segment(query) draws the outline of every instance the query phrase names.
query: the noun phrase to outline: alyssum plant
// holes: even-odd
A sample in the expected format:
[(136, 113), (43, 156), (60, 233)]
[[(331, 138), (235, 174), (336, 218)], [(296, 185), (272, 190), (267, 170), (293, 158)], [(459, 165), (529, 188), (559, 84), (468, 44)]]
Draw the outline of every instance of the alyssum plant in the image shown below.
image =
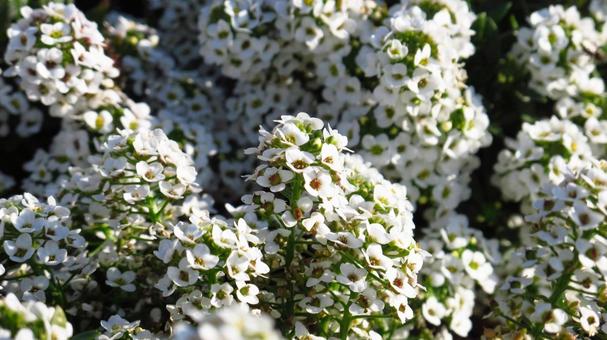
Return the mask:
[[(132, 16), (104, 4), (85, 14), (77, 5), (45, 1), (0, 3), (7, 36), (1, 36), (0, 138), (29, 144), (48, 134), (49, 145), (38, 145), (15, 177), (0, 174), (0, 339), (429, 339), (478, 338), (488, 339), (607, 338), (607, 199), (605, 63), (607, 40), (607, 1), (594, 0), (577, 6), (516, 4), (455, 0), (194, 0), (172, 1), (148, 0), (144, 10), (120, 6)], [(510, 41), (495, 63), (477, 64), (492, 29), (497, 42)], [(522, 122), (512, 131), (499, 110), (511, 93), (514, 105), (530, 112), (507, 112)], [(467, 67), (493, 75), (503, 94), (478, 86), (478, 71), (467, 73)]]

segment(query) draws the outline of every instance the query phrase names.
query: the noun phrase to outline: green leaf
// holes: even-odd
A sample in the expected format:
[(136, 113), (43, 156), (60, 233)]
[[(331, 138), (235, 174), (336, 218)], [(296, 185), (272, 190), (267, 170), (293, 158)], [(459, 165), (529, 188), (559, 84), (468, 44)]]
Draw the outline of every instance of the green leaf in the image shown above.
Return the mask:
[(452, 123), (454, 128), (460, 131), (463, 131), (465, 127), (466, 123), (465, 115), (463, 109), (460, 108), (452, 112), (450, 116), (450, 120)]
[(91, 330), (89, 331), (88, 331), (77, 334), (70, 339), (74, 340), (93, 340), (97, 339), (100, 334), (97, 330)]
[(500, 4), (489, 10), (488, 15), (497, 23), (504, 19), (509, 12), (512, 7), (512, 3), (509, 1), (504, 3)]
[(474, 39), (477, 44), (481, 43), (485, 43), (492, 40), (497, 34), (498, 30), (497, 24), (492, 18), (488, 16), (486, 12), (484, 12), (479, 14), (476, 21), (474, 22), (473, 27), (476, 33)]

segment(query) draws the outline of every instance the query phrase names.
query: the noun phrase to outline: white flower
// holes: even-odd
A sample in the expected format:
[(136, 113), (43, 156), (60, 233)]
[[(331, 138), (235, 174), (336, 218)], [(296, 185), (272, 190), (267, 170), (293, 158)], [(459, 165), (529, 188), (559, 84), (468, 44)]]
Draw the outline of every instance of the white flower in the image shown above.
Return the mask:
[(544, 330), (549, 333), (555, 334), (561, 331), (562, 327), (568, 320), (568, 316), (566, 312), (561, 309), (557, 308), (553, 308), (551, 304), (547, 303), (538, 303), (535, 307), (533, 312), (530, 317), (533, 321), (544, 324)]
[(339, 152), (336, 146), (332, 144), (323, 144), (321, 149), (320, 158), (321, 162), (329, 167), (334, 171), (338, 171), (342, 170), (344, 161), (343, 156)]
[(243, 281), (236, 281), (237, 288), (236, 291), (236, 295), (239, 301), (252, 305), (256, 304), (260, 301), (257, 296), (259, 294), (259, 290), (257, 286), (253, 284), (244, 283)]
[(262, 174), (256, 179), (257, 184), (263, 187), (270, 188), (270, 191), (274, 192), (278, 192), (282, 191), (286, 187), (285, 183), (289, 182), (294, 176), (293, 172), (286, 170), (279, 169), (271, 167), (264, 169)]
[(250, 260), (246, 255), (242, 255), (235, 251), (233, 251), (228, 257), (226, 263), (228, 274), (231, 277), (235, 280), (245, 281), (249, 281), (249, 275), (247, 274), (247, 270), (250, 264)]
[(185, 193), (187, 189), (187, 187), (181, 183), (173, 184), (169, 182), (165, 181), (161, 181), (159, 184), (159, 188), (162, 194), (172, 199), (178, 199), (182, 198)]
[(399, 60), (404, 58), (408, 53), (409, 52), (407, 46), (403, 44), (397, 39), (390, 39), (386, 44), (386, 51), (389, 57), (394, 60)]
[(307, 152), (302, 151), (298, 148), (292, 147), (285, 150), (285, 158), (287, 162), (287, 166), (297, 173), (301, 173), (309, 166), (314, 162), (314, 156)]
[(451, 321), (449, 325), (449, 328), (458, 335), (463, 338), (468, 337), (469, 333), (473, 326), (472, 322), (466, 313), (456, 312), (451, 315)]
[(130, 204), (135, 204), (135, 202), (141, 201), (145, 199), (150, 195), (151, 191), (149, 185), (129, 185), (125, 187), (125, 191), (123, 197), (126, 202)]
[(158, 249), (154, 251), (154, 255), (164, 262), (162, 263), (168, 264), (171, 260), (174, 254), (179, 242), (178, 240), (172, 240), (164, 239), (159, 242)]
[(392, 267), (393, 263), (391, 259), (383, 254), (381, 245), (377, 244), (372, 244), (367, 247), (367, 249), (364, 253), (366, 259), (368, 264), (373, 268), (381, 269), (382, 270), (386, 270)]
[(212, 238), (214, 243), (223, 248), (235, 248), (238, 244), (238, 240), (236, 235), (233, 231), (226, 229), (221, 229), (218, 225), (214, 225), (212, 231)]
[(401, 63), (397, 63), (395, 64), (389, 65), (384, 68), (385, 73), (383, 79), (387, 85), (393, 88), (398, 88), (404, 86), (408, 79), (407, 74), (407, 69), (405, 65)]
[(570, 213), (570, 216), (574, 221), (580, 228), (582, 230), (595, 229), (603, 220), (603, 216), (599, 213), (593, 211), (585, 204), (581, 202), (577, 201), (574, 204), (573, 209)]
[(295, 124), (291, 123), (287, 123), (279, 128), (278, 133), (281, 138), (286, 142), (292, 144), (296, 146), (301, 146), (309, 141), (309, 135), (299, 129)]
[(118, 315), (113, 315), (107, 320), (102, 320), (100, 324), (102, 328), (106, 330), (112, 337), (116, 339), (121, 338), (124, 333), (128, 333), (132, 331), (139, 326), (139, 321), (130, 322), (124, 319)]
[(321, 168), (317, 167), (310, 167), (304, 170), (303, 175), (305, 182), (304, 186), (306, 190), (311, 196), (330, 197), (336, 194), (336, 189), (332, 181), (331, 175), (325, 170)]
[(106, 273), (106, 284), (112, 287), (118, 287), (127, 292), (134, 292), (136, 288), (132, 282), (136, 279), (135, 273), (131, 271), (127, 271), (122, 274), (119, 269), (115, 267), (110, 267)]
[(60, 264), (66, 261), (67, 255), (67, 250), (60, 248), (57, 242), (53, 241), (46, 241), (42, 247), (38, 248), (37, 253), (38, 257), (42, 263), (46, 264), (51, 266)]
[(325, 235), (326, 239), (331, 241), (343, 247), (355, 249), (359, 248), (363, 245), (363, 241), (358, 238), (350, 232), (340, 232), (336, 233), (332, 233)]
[(16, 218), (14, 222), (14, 226), (19, 232), (26, 233), (32, 233), (40, 231), (45, 225), (46, 221), (41, 218), (37, 218), (35, 213), (31, 209), (27, 208), (22, 210)]
[(179, 267), (169, 266), (166, 274), (173, 282), (176, 286), (181, 287), (185, 287), (193, 285), (198, 279), (199, 275), (198, 273), (189, 267), (189, 263), (186, 258), (182, 258), (179, 263)]
[(422, 314), (427, 321), (433, 325), (438, 326), (441, 324), (441, 320), (446, 316), (447, 312), (445, 306), (438, 301), (433, 295), (426, 300), (422, 306)]
[(220, 307), (232, 304), (234, 300), (232, 293), (234, 289), (231, 285), (227, 283), (221, 284), (213, 284), (211, 287), (211, 292), (212, 296), (210, 301), (212, 305), (219, 308)]
[(9, 240), (5, 240), (3, 244), (4, 249), (10, 260), (14, 262), (24, 262), (31, 258), (34, 252), (34, 249), (32, 245), (32, 237), (28, 234), (20, 234), (15, 241)]
[(391, 286), (406, 297), (409, 298), (413, 298), (417, 295), (415, 289), (409, 282), (409, 278), (402, 271), (392, 267), (387, 270), (385, 275), (386, 279), (390, 282)]
[(413, 319), (414, 315), (413, 311), (410, 306), (406, 297), (402, 295), (392, 295), (390, 298), (390, 305), (396, 309), (399, 319), (403, 324), (409, 320)]
[(112, 131), (114, 127), (113, 124), (113, 118), (111, 114), (105, 110), (100, 111), (102, 112), (88, 111), (83, 114), (83, 118), (88, 127), (101, 133), (107, 133)]
[(186, 244), (192, 244), (196, 243), (196, 240), (200, 238), (205, 232), (203, 229), (194, 224), (186, 223), (179, 221), (173, 228), (173, 232), (175, 236), (180, 240)]
[(139, 176), (148, 182), (157, 182), (161, 180), (165, 179), (165, 175), (163, 173), (164, 168), (159, 162), (151, 163), (151, 164), (147, 162), (143, 161), (138, 161), (135, 167), (138, 176)]
[(321, 313), (326, 308), (333, 305), (334, 301), (326, 294), (319, 294), (312, 297), (305, 296), (298, 304), (304, 308), (308, 313), (315, 314)]
[(367, 237), (370, 242), (378, 243), (383, 245), (389, 243), (391, 240), (390, 234), (387, 233), (385, 229), (381, 224), (377, 223), (368, 223), (366, 228), (368, 236)]
[(587, 333), (588, 336), (593, 336), (597, 334), (600, 324), (600, 318), (598, 314), (594, 311), (587, 307), (583, 306), (579, 308), (580, 315), (579, 319), (583, 330)]
[(384, 306), (384, 302), (379, 299), (377, 295), (377, 291), (375, 289), (368, 287), (362, 292), (357, 301), (350, 306), (349, 311), (354, 315), (361, 315), (379, 311), (383, 310)]
[(478, 281), (483, 281), (492, 274), (493, 268), (490, 263), (486, 262), (484, 254), (478, 251), (472, 251), (467, 249), (462, 252), (461, 258), (465, 269), (468, 274), (474, 279)]
[(312, 18), (308, 17), (304, 17), (300, 23), (299, 26), (295, 32), (295, 38), (299, 41), (303, 41), (308, 46), (310, 50), (314, 50), (318, 45), (323, 36), (323, 32)]
[(212, 254), (208, 246), (204, 244), (198, 244), (192, 249), (186, 249), (186, 257), (189, 263), (192, 268), (197, 269), (208, 270), (213, 268), (217, 265), (219, 261), (219, 257)]
[(46, 45), (55, 45), (55, 44), (68, 42), (72, 40), (71, 32), (71, 28), (69, 24), (64, 22), (59, 22), (52, 24), (48, 24), (44, 23), (40, 25), (40, 30), (42, 34), (41, 41)]
[(345, 285), (349, 286), (350, 289), (355, 292), (361, 292), (367, 287), (367, 283), (365, 279), (367, 274), (367, 270), (357, 267), (350, 263), (342, 263), (340, 266), (340, 274), (336, 277), (337, 281)]
[(190, 159), (182, 158), (181, 164), (177, 164), (176, 173), (177, 178), (182, 184), (186, 185), (190, 185), (195, 183), (198, 173), (195, 167), (190, 164)]

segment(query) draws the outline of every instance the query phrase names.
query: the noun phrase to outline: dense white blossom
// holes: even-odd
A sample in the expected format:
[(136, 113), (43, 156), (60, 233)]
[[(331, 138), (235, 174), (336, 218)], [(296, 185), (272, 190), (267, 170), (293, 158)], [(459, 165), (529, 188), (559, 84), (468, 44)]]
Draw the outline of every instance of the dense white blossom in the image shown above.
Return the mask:
[(534, 212), (525, 219), (534, 228), (533, 243), (519, 249), (512, 255), (511, 259), (514, 269), (498, 288), (496, 299), (498, 308), (493, 313), (504, 323), (494, 331), (510, 336), (552, 337), (556, 335), (574, 337), (589, 337), (606, 333), (604, 320), (607, 312), (604, 307), (605, 283), (604, 279), (606, 242), (604, 232), (607, 167), (606, 162), (593, 160), (583, 169), (571, 169), (560, 184), (547, 184), (534, 203)]
[[(413, 238), (412, 206), (406, 199), (406, 187), (389, 182), (359, 157), (345, 154), (346, 137), (324, 125), (322, 121), (300, 112), (295, 116), (283, 115), (271, 132), (261, 130), (259, 147), (250, 150), (262, 163), (247, 179), (261, 184), (262, 190), (243, 196), (243, 206), (233, 209), (232, 214), (258, 229), (264, 244), (264, 259), (273, 274), (260, 281), (260, 285), (275, 287), (261, 292), (260, 306), (274, 316), (281, 319), (281, 329), (303, 329), (319, 336), (354, 334), (369, 336), (380, 328), (397, 329), (414, 315), (408, 302), (417, 296), (417, 276), (426, 254), (418, 248)], [(385, 315), (383, 322), (375, 322), (374, 315)], [(290, 308), (286, 312), (274, 305)], [(268, 189), (266, 182), (274, 186)]]
[(0, 336), (4, 339), (49, 339), (66, 340), (72, 337), (73, 333), (72, 325), (68, 322), (65, 315), (60, 307), (50, 307), (39, 301), (33, 301), (21, 302), (14, 294), (10, 293), (0, 299), (0, 314), (3, 318), (0, 322)]
[(244, 340), (256, 338), (270, 340), (278, 340), (283, 339), (279, 332), (274, 329), (274, 323), (273, 319), (265, 315), (256, 314), (251, 311), (244, 305), (238, 304), (229, 307), (225, 307), (211, 314), (200, 314), (192, 315), (196, 322), (196, 326), (177, 324), (174, 330), (173, 338), (177, 340), (190, 340), (194, 339), (203, 340)]
[(540, 94), (556, 100), (564, 96), (568, 97), (602, 93), (605, 86), (603, 80), (595, 74), (596, 66), (593, 58), (598, 48), (605, 43), (607, 37), (598, 32), (592, 19), (588, 17), (582, 17), (577, 8), (572, 6), (567, 8), (560, 5), (555, 5), (532, 13), (529, 18), (529, 27), (522, 27), (517, 33), (517, 41), (511, 53), (513, 58), (524, 65), (530, 76), (529, 86)]

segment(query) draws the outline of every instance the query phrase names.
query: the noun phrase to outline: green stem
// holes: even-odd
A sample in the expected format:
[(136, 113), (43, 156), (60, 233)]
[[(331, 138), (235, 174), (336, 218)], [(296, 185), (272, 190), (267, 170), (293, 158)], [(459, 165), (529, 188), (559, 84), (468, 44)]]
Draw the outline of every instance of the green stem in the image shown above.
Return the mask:
[(343, 317), (340, 323), (340, 339), (342, 340), (346, 340), (348, 336), (349, 331), (352, 319), (352, 316), (349, 310), (349, 308), (352, 302), (352, 297), (354, 293), (350, 291), (350, 296), (347, 305), (345, 306), (344, 311)]

